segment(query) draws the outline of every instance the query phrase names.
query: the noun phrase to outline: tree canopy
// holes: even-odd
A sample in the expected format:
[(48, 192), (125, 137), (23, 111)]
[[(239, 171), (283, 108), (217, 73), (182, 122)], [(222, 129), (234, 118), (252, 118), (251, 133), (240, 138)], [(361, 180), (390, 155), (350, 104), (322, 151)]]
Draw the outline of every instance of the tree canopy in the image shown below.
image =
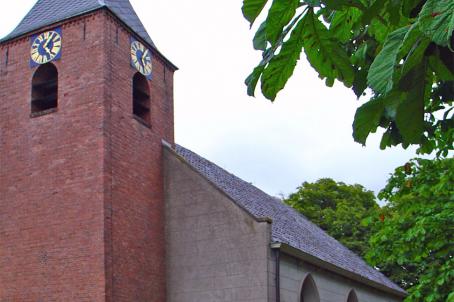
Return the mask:
[(388, 200), (389, 204), (381, 210), (382, 219), (376, 219), (373, 223), (373, 234), (370, 240), (371, 245), (367, 257), (369, 263), (379, 268), (394, 281), (408, 290), (410, 294), (405, 301), (414, 302), (425, 301), (454, 302), (454, 296), (454, 158), (442, 160), (430, 160), (420, 159), (414, 160), (402, 167), (397, 168), (383, 191), (379, 194), (380, 198)]
[(340, 182), (336, 182), (329, 178), (325, 178), (313, 183), (304, 182), (297, 191), (284, 200), (286, 204), (291, 206), (303, 214), (314, 223), (318, 225), (333, 237), (360, 256), (364, 256), (369, 247), (368, 240), (371, 235), (372, 226), (361, 224), (361, 221), (370, 217), (378, 217), (378, 207), (374, 193), (367, 190), (361, 185), (350, 185)]
[(326, 178), (313, 183), (304, 182), (293, 194), (283, 201), (297, 210), (351, 250), (366, 258), (367, 262), (378, 269), (410, 293), (405, 302), (454, 302), (454, 158), (439, 160), (416, 159), (396, 169), (383, 190), (379, 193), (379, 198), (388, 202), (386, 206), (379, 208), (373, 193), (360, 185), (349, 185)]
[[(419, 145), (418, 152), (423, 154), (435, 151), (444, 156), (454, 147), (454, 112), (453, 108), (454, 92), (454, 1), (450, 0), (243, 0), (243, 14), (252, 26), (257, 19), (265, 19), (258, 28), (253, 42), (254, 48), (262, 52), (263, 59), (246, 80), (248, 94), (253, 96), (260, 80), (262, 95), (273, 101), (292, 75), (303, 49), (310, 64), (326, 82), (326, 86), (333, 86), (336, 79), (351, 88), (358, 97), (372, 95), (357, 111), (353, 124), (353, 136), (355, 141), (365, 145), (368, 136), (380, 127), (384, 129), (380, 148), (401, 145), (405, 148), (411, 145)], [(267, 4), (271, 7), (267, 14), (263, 11)]]

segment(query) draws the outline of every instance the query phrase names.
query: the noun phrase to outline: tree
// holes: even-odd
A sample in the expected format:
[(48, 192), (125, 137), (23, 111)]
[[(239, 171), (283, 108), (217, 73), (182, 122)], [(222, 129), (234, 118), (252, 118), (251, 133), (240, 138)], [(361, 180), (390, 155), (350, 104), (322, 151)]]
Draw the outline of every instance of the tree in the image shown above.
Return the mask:
[(373, 192), (365, 190), (364, 186), (358, 185), (349, 185), (326, 178), (313, 183), (304, 182), (298, 190), (285, 199), (285, 203), (291, 206), (300, 212), (313, 222), (318, 225), (334, 238), (359, 255), (363, 256), (368, 248), (368, 240), (371, 234), (371, 227), (367, 225), (362, 225), (361, 221), (371, 216), (377, 216), (379, 208), (375, 200), (375, 196)]
[(374, 233), (370, 240), (371, 247), (367, 255), (367, 259), (369, 263), (378, 267), (393, 280), (408, 290), (410, 294), (406, 300), (412, 302), (427, 301), (454, 302), (454, 158), (440, 160), (434, 160), (416, 159), (402, 167), (397, 168), (383, 191), (379, 194), (379, 198), (388, 200), (389, 204), (381, 210), (382, 220), (377, 220), (373, 223)]
[(385, 130), (381, 142), (381, 149), (401, 144), (405, 149), (410, 145), (419, 145), (418, 152), (422, 154), (438, 151), (438, 155), (447, 156), (454, 144), (454, 112), (453, 108), (454, 92), (454, 1), (450, 0), (243, 0), (243, 14), (252, 26), (261, 15), (266, 5), (271, 4), (265, 20), (258, 28), (253, 42), (255, 49), (262, 51), (263, 59), (246, 80), (249, 95), (253, 96), (260, 79), (263, 96), (273, 101), (292, 75), (303, 49), (308, 60), (321, 79), (326, 79), (326, 86), (333, 86), (336, 79), (353, 90), (358, 97), (371, 95), (366, 93), (370, 87), (372, 97), (357, 110), (353, 125), (353, 136), (355, 141), (365, 145), (368, 136), (380, 127)]

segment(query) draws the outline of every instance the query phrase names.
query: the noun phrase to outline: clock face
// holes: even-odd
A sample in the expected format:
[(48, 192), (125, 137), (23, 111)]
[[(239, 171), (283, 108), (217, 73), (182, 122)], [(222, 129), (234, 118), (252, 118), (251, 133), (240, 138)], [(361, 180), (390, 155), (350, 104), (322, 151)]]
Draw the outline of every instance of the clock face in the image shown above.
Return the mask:
[(152, 64), (151, 53), (143, 44), (138, 41), (132, 41), (131, 44), (131, 62), (134, 67), (141, 73), (150, 79), (152, 74)]
[(32, 65), (39, 65), (47, 63), (53, 60), (58, 59), (61, 55), (62, 42), (61, 31), (57, 29), (57, 30), (45, 32), (36, 36), (32, 38), (31, 53), (31, 61)]

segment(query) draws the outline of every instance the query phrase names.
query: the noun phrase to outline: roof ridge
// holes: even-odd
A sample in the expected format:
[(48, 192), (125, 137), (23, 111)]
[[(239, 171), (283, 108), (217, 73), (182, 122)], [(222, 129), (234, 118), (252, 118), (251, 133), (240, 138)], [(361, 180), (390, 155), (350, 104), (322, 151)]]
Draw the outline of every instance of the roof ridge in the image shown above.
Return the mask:
[(226, 169), (207, 159), (188, 149), (178, 144), (174, 144), (178, 147), (199, 157), (203, 160), (215, 166), (231, 176), (236, 178), (240, 181), (253, 187), (257, 190), (271, 198), (275, 199), (280, 201), (281, 199), (277, 198), (279, 197), (272, 196), (256, 186), (251, 182), (249, 182), (241, 178), (230, 172)]

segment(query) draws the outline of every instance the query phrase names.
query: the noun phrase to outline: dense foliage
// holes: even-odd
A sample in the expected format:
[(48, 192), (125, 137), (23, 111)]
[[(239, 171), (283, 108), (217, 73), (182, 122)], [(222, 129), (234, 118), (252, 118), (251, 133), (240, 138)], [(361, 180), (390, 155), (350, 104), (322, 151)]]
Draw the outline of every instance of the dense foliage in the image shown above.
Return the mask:
[[(243, 15), (252, 24), (263, 14), (265, 20), (258, 29), (254, 39), (254, 48), (263, 52), (263, 59), (246, 80), (249, 95), (253, 95), (260, 80), (263, 96), (274, 101), (278, 92), (283, 89), (293, 73), (303, 49), (309, 62), (330, 87), (337, 80), (352, 88), (359, 99), (370, 88), (372, 97), (357, 110), (353, 126), (353, 136), (356, 142), (365, 144), (368, 136), (380, 127), (384, 129), (381, 148), (402, 144), (404, 149), (413, 144), (419, 146), (418, 153), (430, 153), (435, 150), (444, 157), (453, 149), (454, 139), (453, 101), (454, 97), (454, 39), (452, 34), (454, 29), (454, 1), (450, 0), (244, 0)], [(265, 17), (264, 8), (268, 3), (271, 7)]]
[(326, 179), (321, 179), (314, 183), (305, 182), (297, 191), (289, 196), (284, 202), (291, 206), (303, 214), (313, 222), (317, 224), (329, 234), (350, 249), (363, 257), (368, 248), (368, 240), (371, 235), (372, 226), (361, 224), (361, 221), (370, 217), (378, 217), (378, 209), (373, 192), (365, 190), (361, 185), (348, 185), (328, 178)]
[(389, 204), (382, 210), (382, 220), (376, 220), (374, 226), (374, 233), (370, 240), (371, 246), (367, 256), (368, 261), (379, 268), (396, 282), (408, 290), (410, 294), (406, 301), (417, 302), (421, 301), (454, 302), (454, 158), (442, 160), (415, 160), (396, 170), (384, 190), (380, 193), (379, 197), (388, 200)]

